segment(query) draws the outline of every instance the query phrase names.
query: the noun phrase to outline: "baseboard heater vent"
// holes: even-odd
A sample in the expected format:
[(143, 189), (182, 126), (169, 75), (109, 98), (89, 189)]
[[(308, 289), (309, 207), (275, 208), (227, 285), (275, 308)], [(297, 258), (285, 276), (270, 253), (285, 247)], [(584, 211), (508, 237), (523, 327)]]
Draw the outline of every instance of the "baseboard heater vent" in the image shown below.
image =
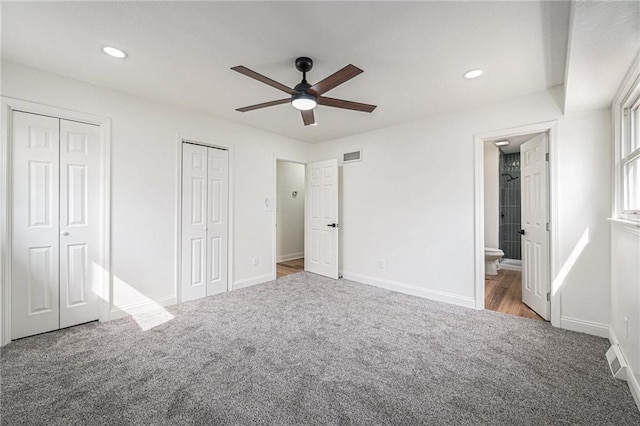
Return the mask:
[(613, 376), (617, 379), (624, 380), (626, 381), (627, 364), (620, 350), (618, 345), (612, 345), (610, 349), (606, 353), (606, 357), (611, 371)]
[(351, 152), (343, 153), (342, 162), (345, 163), (349, 163), (353, 162), (362, 161), (362, 151), (360, 150), (359, 150)]

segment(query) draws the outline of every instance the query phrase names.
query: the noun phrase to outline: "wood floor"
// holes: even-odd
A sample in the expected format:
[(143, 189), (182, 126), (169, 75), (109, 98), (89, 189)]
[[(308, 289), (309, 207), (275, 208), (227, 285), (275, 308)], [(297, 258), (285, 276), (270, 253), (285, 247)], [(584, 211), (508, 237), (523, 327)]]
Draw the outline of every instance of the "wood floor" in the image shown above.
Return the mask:
[(287, 275), (295, 273), (304, 271), (304, 258), (299, 258), (301, 259), (296, 259), (279, 263), (277, 265), (277, 278)]
[(522, 302), (521, 272), (517, 271), (500, 269), (498, 276), (490, 275), (485, 275), (485, 308), (490, 310), (532, 319), (543, 320), (542, 318)]

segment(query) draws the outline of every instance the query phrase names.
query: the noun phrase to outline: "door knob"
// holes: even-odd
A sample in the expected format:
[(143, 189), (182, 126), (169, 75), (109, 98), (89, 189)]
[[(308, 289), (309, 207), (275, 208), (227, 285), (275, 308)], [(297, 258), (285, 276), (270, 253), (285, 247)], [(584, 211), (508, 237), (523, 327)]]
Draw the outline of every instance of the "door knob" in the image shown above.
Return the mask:
[(524, 235), (525, 235), (525, 231), (524, 229), (520, 229), (518, 232), (519, 234)]
[(69, 232), (68, 231), (64, 231), (60, 234), (62, 234), (62, 236), (68, 236), (69, 234)]
[(332, 224), (327, 224), (328, 228), (329, 227), (337, 228), (338, 226), (338, 224), (336, 223), (330, 223)]

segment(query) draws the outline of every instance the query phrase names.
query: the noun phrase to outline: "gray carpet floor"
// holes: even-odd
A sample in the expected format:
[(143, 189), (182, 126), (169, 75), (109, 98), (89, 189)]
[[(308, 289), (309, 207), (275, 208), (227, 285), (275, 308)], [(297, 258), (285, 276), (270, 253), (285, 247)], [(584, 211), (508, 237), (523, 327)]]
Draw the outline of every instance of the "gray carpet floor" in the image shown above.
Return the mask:
[(263, 424), (291, 425), (358, 424), (506, 424), (553, 424), (640, 425), (640, 416), (626, 383), (612, 378), (604, 357), (609, 344), (605, 339), (552, 328), (548, 323), (444, 304), (343, 280), (337, 281), (302, 272), (265, 284), (169, 308), (174, 318), (145, 331), (131, 317), (103, 324), (93, 323), (11, 342), (1, 353), (2, 395), (2, 424), (116, 425)]

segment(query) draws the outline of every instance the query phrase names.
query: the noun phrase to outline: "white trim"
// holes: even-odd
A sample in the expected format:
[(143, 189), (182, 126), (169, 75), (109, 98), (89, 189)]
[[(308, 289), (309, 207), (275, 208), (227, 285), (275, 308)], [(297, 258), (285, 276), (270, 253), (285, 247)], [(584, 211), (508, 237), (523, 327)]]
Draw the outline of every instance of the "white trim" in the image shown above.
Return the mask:
[[(550, 272), (549, 287), (558, 272), (559, 264), (558, 199), (558, 165), (557, 120), (474, 134), (474, 218), (475, 236), (474, 240), (475, 250), (475, 309), (484, 309), (485, 284), (484, 239), (484, 141), (489, 139), (502, 138), (507, 138), (518, 135), (542, 132), (548, 132), (549, 152), (550, 157), (549, 164), (550, 236)], [(551, 296), (551, 324), (556, 327), (560, 327), (561, 321), (561, 289)]]
[[(278, 260), (283, 257), (288, 255), (277, 256), (277, 176), (278, 176), (277, 169), (277, 165), (278, 161), (283, 161), (305, 165), (305, 174), (306, 172), (306, 166), (307, 162), (303, 160), (282, 157), (274, 154), (273, 159), (274, 175), (272, 193), (276, 195), (272, 198), (276, 201), (276, 207), (272, 209), (272, 264), (272, 268), (271, 275), (273, 280), (277, 279), (277, 263), (288, 260), (304, 257), (304, 250), (301, 256), (289, 259)], [(306, 201), (303, 207), (303, 213), (306, 208)], [(305, 189), (306, 187), (306, 173), (305, 175)], [(304, 232), (303, 237), (304, 239)]]
[(625, 228), (636, 235), (640, 235), (640, 222), (630, 220), (614, 218), (608, 218), (607, 220), (611, 222), (612, 224), (617, 226), (621, 228)]
[(173, 296), (169, 296), (155, 301), (147, 301), (135, 303), (121, 307), (112, 307), (110, 314), (112, 320), (123, 318), (131, 315), (135, 315), (155, 310), (159, 307), (165, 307), (177, 304), (176, 303), (176, 298)]
[(239, 280), (233, 283), (233, 289), (236, 290), (256, 285), (275, 280), (275, 278), (272, 273), (263, 275)]
[(626, 380), (635, 402), (638, 409), (640, 410), (640, 385), (628, 361), (623, 349), (618, 340), (613, 328), (609, 327), (609, 332), (608, 336), (609, 340), (612, 345), (616, 345), (620, 351), (627, 365)]
[(503, 264), (501, 263), (499, 267), (499, 269), (517, 271), (522, 271), (522, 267), (517, 265)]
[(378, 287), (410, 295), (470, 308), (475, 308), (475, 298), (462, 296), (456, 294), (431, 290), (413, 285), (390, 280), (381, 279), (373, 277), (346, 271), (342, 271), (343, 280), (344, 279)]
[(609, 325), (570, 317), (563, 316), (561, 318), (561, 328), (569, 330), (588, 334), (606, 338), (609, 336)]
[(299, 259), (304, 257), (304, 252), (299, 252), (295, 253), (287, 254), (276, 256), (276, 263), (278, 263), (287, 261), (292, 260)]
[(622, 139), (623, 135), (621, 131), (624, 124), (623, 105), (634, 86), (640, 79), (640, 50), (627, 72), (612, 102), (612, 124), (613, 142), (612, 185), (612, 201), (611, 212), (613, 218), (621, 218), (622, 214), (624, 198), (623, 193), (623, 183), (624, 173), (622, 165)]
[(222, 143), (215, 139), (178, 132), (176, 135), (176, 197), (175, 250), (175, 274), (174, 299), (176, 304), (182, 303), (181, 296), (181, 268), (182, 254), (181, 249), (182, 233), (181, 229), (182, 217), (182, 144), (191, 142), (197, 144), (227, 150), (228, 154), (228, 218), (227, 241), (227, 291), (231, 291), (233, 287), (233, 207), (234, 192), (233, 167), (233, 148), (228, 144)]
[(0, 97), (2, 108), (2, 121), (5, 130), (2, 135), (0, 166), (0, 217), (1, 226), (0, 233), (0, 269), (2, 273), (0, 287), (0, 306), (3, 312), (0, 322), (0, 347), (8, 344), (11, 340), (11, 226), (10, 190), (11, 186), (11, 149), (12, 119), (13, 111), (21, 111), (91, 124), (99, 126), (100, 130), (100, 192), (99, 196), (100, 204), (99, 231), (99, 260), (102, 271), (101, 296), (98, 308), (99, 321), (108, 321), (110, 317), (110, 303), (112, 296), (112, 279), (110, 259), (110, 229), (111, 141), (111, 122), (109, 118), (8, 97)]

